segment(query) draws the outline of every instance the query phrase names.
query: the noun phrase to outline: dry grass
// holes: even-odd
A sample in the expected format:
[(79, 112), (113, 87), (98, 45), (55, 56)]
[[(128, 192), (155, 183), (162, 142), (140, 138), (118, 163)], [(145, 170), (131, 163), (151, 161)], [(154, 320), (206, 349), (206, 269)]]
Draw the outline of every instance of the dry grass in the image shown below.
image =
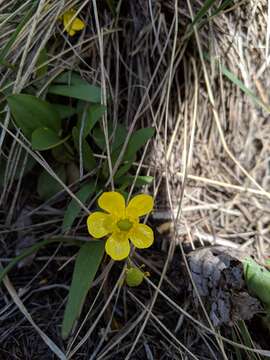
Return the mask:
[[(195, 0), (186, 2), (142, 0), (119, 3), (121, 10), (119, 17), (113, 17), (104, 4), (96, 1), (55, 1), (41, 0), (6, 55), (6, 60), (17, 67), (1, 66), (0, 92), (4, 93), (9, 87), (14, 94), (32, 85), (36, 94), (43, 96), (47, 86), (61, 71), (68, 69), (79, 71), (84, 78), (102, 87), (104, 104), (109, 99), (107, 112), (103, 120), (103, 127), (106, 134), (108, 123), (124, 122), (131, 133), (136, 128), (154, 126), (157, 133), (136, 164), (137, 172), (154, 175), (154, 184), (144, 189), (154, 194), (156, 199), (155, 212), (149, 221), (158, 229), (154, 248), (132, 255), (136, 264), (145, 264), (152, 275), (142, 287), (133, 290), (118, 285), (123, 273), (120, 265), (104, 264), (85, 307), (78, 327), (68, 342), (64, 343), (60, 337), (60, 327), (72, 269), (72, 248), (52, 247), (39, 253), (29, 266), (25, 265), (14, 271), (1, 289), (1, 307), (0, 352), (3, 359), (235, 359), (231, 331), (214, 329), (203, 305), (200, 312), (194, 309), (181, 268), (187, 247), (194, 249), (203, 246), (219, 244), (252, 252), (261, 261), (270, 255), (269, 216), (270, 181), (269, 146), (270, 142), (269, 107), (269, 24), (266, 0), (252, 0), (235, 3), (196, 27), (188, 27), (203, 3)], [(25, 166), (28, 157), (32, 157), (44, 168), (53, 176), (57, 177), (42, 154), (33, 152), (21, 132), (16, 128), (11, 132), (12, 119), (2, 97), (0, 144), (2, 158), (9, 159), (0, 198), (1, 214), (0, 232), (2, 265), (6, 264), (20, 247), (60, 233), (66, 202), (74, 195), (73, 188), (62, 185), (66, 191), (43, 205), (32, 190), (35, 179), (15, 178), (15, 168)], [(22, 19), (30, 1), (1, 1), (0, 48), (4, 48)], [(57, 19), (64, 9), (72, 6), (83, 13), (91, 26), (75, 40), (66, 37)], [(49, 50), (49, 71), (43, 82), (34, 77), (37, 58), (46, 43)], [(256, 336), (256, 325), (251, 325), (250, 330), (255, 339), (253, 353), (257, 360), (262, 354), (270, 358), (270, 352), (261, 350), (267, 341)], [(70, 235), (87, 236), (83, 220), (72, 231)], [(236, 81), (236, 77), (257, 96), (256, 100), (242, 91)], [(120, 162), (120, 157), (114, 168), (110, 165), (110, 174), (106, 186), (113, 189), (113, 176)], [(100, 158), (100, 167), (104, 158), (110, 157), (110, 144), (107, 140), (106, 150)], [(234, 76), (234, 82), (224, 75), (224, 67)], [(95, 198), (86, 207), (80, 204), (86, 215), (94, 202)], [(244, 353), (242, 358), (252, 358), (252, 352)], [(127, 138), (122, 150), (121, 157), (128, 142)], [(245, 344), (239, 342), (238, 348), (245, 348)]]

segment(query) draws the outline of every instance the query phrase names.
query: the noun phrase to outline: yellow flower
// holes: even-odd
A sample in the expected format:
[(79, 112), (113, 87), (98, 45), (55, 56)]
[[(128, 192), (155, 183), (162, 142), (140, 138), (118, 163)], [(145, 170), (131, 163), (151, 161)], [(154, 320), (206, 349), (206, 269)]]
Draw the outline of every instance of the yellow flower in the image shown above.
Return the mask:
[(61, 18), (62, 22), (63, 20), (64, 29), (70, 36), (74, 36), (78, 30), (79, 31), (80, 31), (84, 29), (86, 25), (85, 24), (84, 22), (77, 17), (75, 17), (76, 13), (77, 12), (73, 9), (70, 9), (65, 12)]
[(153, 210), (153, 198), (149, 195), (141, 194), (132, 198), (126, 207), (124, 196), (117, 192), (105, 192), (98, 198), (98, 206), (107, 212), (94, 212), (88, 216), (87, 223), (89, 233), (95, 238), (101, 238), (107, 235), (110, 235), (107, 240), (105, 246), (106, 253), (116, 260), (122, 260), (128, 256), (130, 252), (130, 239), (134, 246), (141, 249), (150, 247), (154, 240), (153, 230), (147, 225), (139, 223), (139, 217), (144, 216)]

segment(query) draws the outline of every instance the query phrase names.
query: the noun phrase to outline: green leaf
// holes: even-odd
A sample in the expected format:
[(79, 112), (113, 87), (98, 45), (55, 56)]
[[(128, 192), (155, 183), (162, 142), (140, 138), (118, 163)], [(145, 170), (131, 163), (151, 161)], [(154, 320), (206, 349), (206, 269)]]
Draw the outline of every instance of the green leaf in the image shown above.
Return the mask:
[[(133, 184), (135, 177), (136, 176), (126, 175), (116, 179), (115, 182), (118, 185), (120, 185), (122, 190), (129, 186)], [(135, 182), (135, 187), (142, 187), (142, 186), (151, 184), (153, 180), (153, 177), (151, 176), (138, 176)]]
[[(43, 200), (47, 200), (49, 199), (62, 190), (62, 187), (57, 180), (56, 180), (45, 170), (43, 170), (40, 175), (38, 180), (37, 189), (39, 195)], [(66, 173), (64, 165), (60, 165), (57, 169), (54, 170), (55, 172), (61, 180), (65, 183), (66, 181)]]
[(197, 13), (195, 16), (191, 25), (192, 27), (202, 19), (208, 12), (211, 7), (216, 1), (217, 0), (206, 0), (201, 8)]
[(44, 240), (30, 247), (23, 251), (22, 252), (21, 254), (16, 257), (12, 259), (6, 267), (2, 269), (0, 269), (0, 283), (2, 282), (3, 278), (7, 275), (9, 271), (13, 269), (16, 265), (19, 262), (30, 255), (36, 252), (40, 249), (52, 243), (59, 242), (65, 242), (80, 246), (82, 243), (79, 241), (71, 238), (55, 237), (56, 238), (52, 238)]
[[(66, 212), (65, 210), (64, 218), (62, 226), (62, 231), (65, 232), (69, 230), (72, 226), (72, 225), (79, 213), (80, 213), (81, 209), (77, 202), (73, 199), (72, 199), (68, 206)], [(93, 193), (95, 189), (95, 185), (92, 183), (88, 184), (86, 184), (75, 194), (78, 199), (84, 204), (87, 200)]]
[(56, 111), (57, 111), (60, 118), (62, 119), (69, 118), (76, 114), (77, 112), (78, 111), (74, 108), (70, 106), (59, 104), (52, 104), (52, 105)]
[(47, 127), (52, 129), (58, 132), (60, 128), (61, 121), (57, 111), (55, 109), (51, 104), (45, 101), (28, 94), (18, 94), (16, 95), (12, 95), (7, 98), (8, 103), (12, 114), (18, 127), (22, 129), (23, 133), (29, 138), (35, 129), (42, 127)]
[[(116, 180), (120, 178), (127, 173), (132, 166), (134, 161), (135, 161), (135, 156), (130, 160), (132, 161), (129, 161), (122, 165), (116, 173), (115, 176), (116, 183), (118, 181)], [(126, 176), (123, 177), (126, 178)]]
[(267, 104), (266, 104), (258, 97), (256, 95), (253, 91), (246, 87), (244, 83), (236, 76), (226, 68), (223, 66), (221, 66), (221, 70), (224, 75), (225, 76), (232, 82), (242, 90), (247, 96), (251, 98), (253, 102), (261, 107), (266, 111), (269, 113), (270, 111), (270, 106)]
[[(113, 133), (113, 129), (112, 125), (109, 125), (108, 132), (109, 137), (111, 144), (111, 149), (114, 153), (115, 150), (117, 152), (117, 156), (112, 155), (112, 158), (116, 157), (117, 158), (119, 154), (121, 149), (120, 150), (118, 149), (124, 142), (127, 135), (127, 131), (123, 125), (119, 124), (116, 128), (114, 134)], [(95, 128), (93, 132), (93, 137), (96, 144), (102, 149), (106, 148), (106, 143), (103, 129), (99, 128)]]
[(46, 63), (48, 60), (48, 56), (46, 48), (45, 47), (40, 51), (36, 64), (36, 68), (37, 68), (36, 72), (36, 76), (38, 77), (42, 77), (46, 75), (48, 70), (48, 64)]
[(90, 288), (94, 278), (98, 269), (104, 253), (104, 242), (100, 240), (96, 241), (90, 241), (83, 245), (80, 249), (76, 259), (68, 300), (65, 310), (64, 315), (61, 334), (63, 339), (66, 339), (70, 333), (75, 322), (79, 317), (87, 294)]
[(261, 300), (265, 304), (268, 309), (270, 308), (270, 272), (265, 267), (261, 266), (254, 261), (251, 257), (246, 257), (243, 262), (245, 280), (247, 284), (249, 290)]
[(67, 144), (62, 144), (53, 148), (52, 149), (52, 154), (55, 159), (59, 162), (65, 164), (67, 164), (73, 161), (74, 161), (74, 152), (72, 153), (73, 149), (65, 146)]
[(63, 142), (55, 131), (50, 129), (51, 128), (44, 127), (40, 127), (42, 128), (37, 128), (32, 134), (32, 138), (31, 140), (32, 146), (34, 150), (47, 150), (57, 146)]
[[(92, 171), (96, 167), (96, 163), (92, 150), (87, 141), (83, 138), (82, 139), (81, 148), (83, 160), (83, 164), (84, 168), (88, 171)], [(72, 134), (75, 147), (78, 153), (80, 153), (80, 133), (79, 131), (75, 126), (72, 131)]]
[[(220, 67), (221, 73), (234, 84), (244, 93), (257, 105), (259, 106), (267, 112), (270, 113), (270, 108), (269, 104), (265, 104), (252, 90), (247, 87), (246, 86), (240, 79), (225, 67), (222, 64)], [(207, 61), (210, 61), (210, 57), (209, 54), (205, 53), (204, 52), (204, 56)]]
[(71, 73), (64, 73), (57, 79), (56, 79), (55, 83), (64, 83), (63, 85), (57, 84), (51, 85), (48, 90), (50, 94), (51, 93), (59, 95), (73, 98), (90, 102), (95, 103), (101, 103), (101, 90), (98, 86), (91, 85), (77, 74), (75, 73), (69, 74)]
[[(106, 110), (106, 108), (104, 105), (96, 104), (92, 104), (89, 109), (88, 109), (86, 118), (85, 119), (83, 133), (83, 137), (86, 138), (99, 120), (101, 119)], [(80, 129), (82, 125), (82, 119), (84, 115), (82, 115), (78, 123), (77, 128)]]
[(79, 74), (73, 71), (65, 71), (56, 78), (55, 79), (53, 83), (56, 84), (76, 85), (79, 85), (85, 82), (85, 80), (83, 80)]
[(123, 160), (128, 160), (132, 159), (133, 156), (136, 155), (137, 151), (141, 149), (147, 142), (147, 141), (153, 137), (155, 130), (154, 128), (143, 128), (136, 131), (136, 132), (132, 134), (125, 153)]

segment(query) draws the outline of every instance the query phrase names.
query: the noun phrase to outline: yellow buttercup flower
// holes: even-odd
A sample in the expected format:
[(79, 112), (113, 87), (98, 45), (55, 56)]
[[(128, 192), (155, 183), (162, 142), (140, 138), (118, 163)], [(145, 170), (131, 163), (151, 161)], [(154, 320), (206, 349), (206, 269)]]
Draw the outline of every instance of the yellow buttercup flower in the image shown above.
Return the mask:
[(80, 31), (84, 29), (86, 25), (85, 24), (84, 22), (74, 15), (76, 15), (76, 10), (72, 9), (70, 9), (65, 12), (61, 18), (62, 22), (63, 20), (64, 29), (70, 36), (74, 36), (78, 30), (79, 31)]
[(98, 206), (107, 212), (94, 212), (88, 216), (87, 223), (89, 233), (95, 238), (101, 238), (107, 235), (110, 235), (106, 241), (105, 248), (107, 254), (111, 256), (113, 260), (122, 260), (128, 256), (130, 252), (130, 246), (129, 239), (133, 244), (134, 246), (141, 249), (150, 247), (154, 240), (153, 230), (148, 226), (139, 222), (139, 218), (151, 212), (153, 208), (153, 198), (149, 195), (141, 194), (134, 197), (130, 200), (127, 206), (126, 205), (124, 197), (118, 192), (105, 192), (98, 198)]

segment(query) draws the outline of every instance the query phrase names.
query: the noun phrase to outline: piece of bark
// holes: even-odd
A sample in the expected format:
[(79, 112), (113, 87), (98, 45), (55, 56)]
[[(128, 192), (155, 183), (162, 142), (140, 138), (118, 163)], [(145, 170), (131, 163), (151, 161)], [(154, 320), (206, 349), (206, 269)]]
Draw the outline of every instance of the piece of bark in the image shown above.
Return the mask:
[[(209, 309), (209, 316), (214, 326), (231, 325), (238, 320), (249, 320), (257, 313), (261, 311), (261, 306), (259, 301), (255, 298), (248, 294), (244, 279), (243, 268), (240, 259), (247, 255), (237, 251), (223, 247), (217, 247), (213, 246), (193, 251), (187, 256), (188, 261), (193, 280), (202, 299), (206, 308)], [(192, 286), (189, 286), (196, 306), (199, 308), (198, 298), (196, 292)]]

